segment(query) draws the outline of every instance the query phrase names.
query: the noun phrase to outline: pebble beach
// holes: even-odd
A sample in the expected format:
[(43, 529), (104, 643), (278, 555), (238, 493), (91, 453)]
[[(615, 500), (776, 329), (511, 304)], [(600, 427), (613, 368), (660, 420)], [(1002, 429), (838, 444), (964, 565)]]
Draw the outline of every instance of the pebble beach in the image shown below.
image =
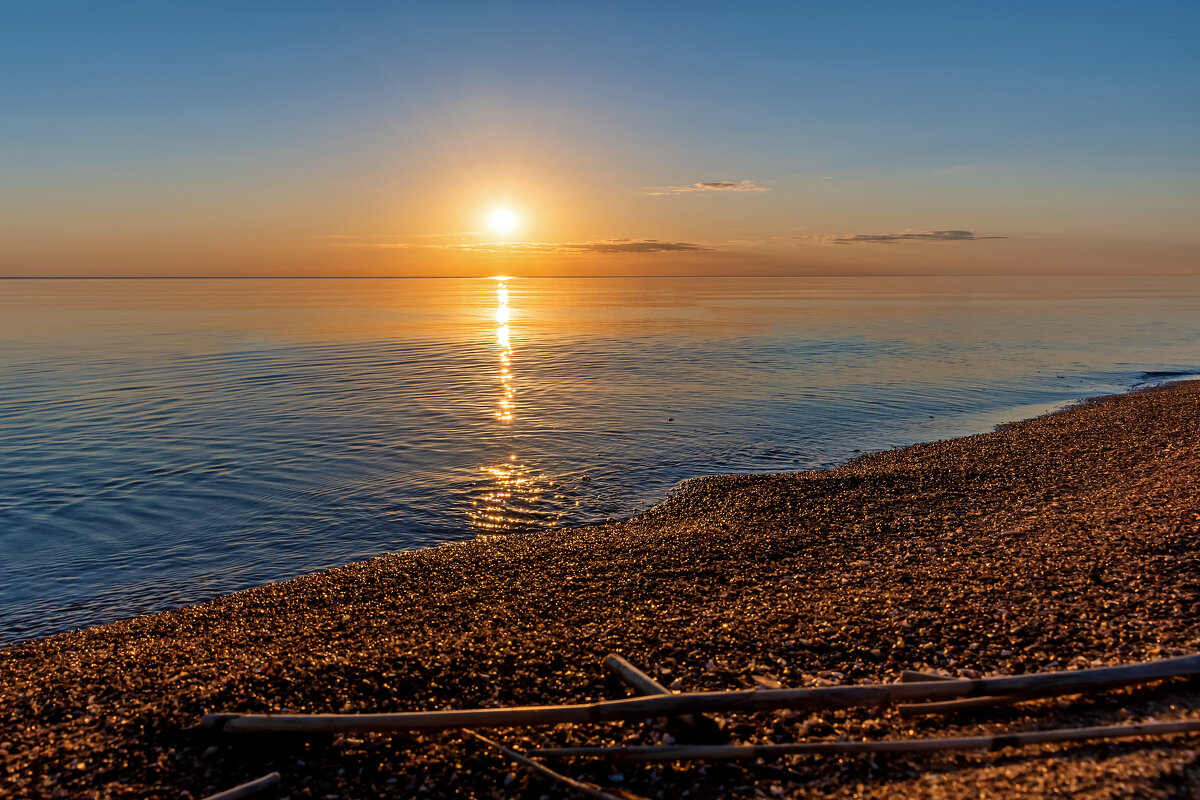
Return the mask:
[[(985, 434), (866, 455), (835, 469), (785, 474), (704, 478), (686, 482), (661, 504), (631, 519), (570, 530), (487, 538), (388, 556), (150, 616), (0, 649), (0, 797), (200, 798), (276, 770), (282, 777), (275, 797), (565, 798), (564, 789), (460, 732), (259, 739), (196, 729), (205, 712), (357, 713), (585, 702), (630, 694), (600, 663), (616, 652), (677, 692), (894, 682), (905, 669), (972, 678), (1131, 663), (1200, 652), (1200, 381), (1097, 399)], [(1180, 737), (913, 755), (789, 756), (770, 761), (611, 765), (593, 761), (556, 761), (555, 769), (604, 788), (645, 797), (1200, 797), (1200, 736)], [(732, 714), (718, 720), (731, 741), (750, 744), (980, 735), (1061, 727), (1191, 719), (1200, 717), (1200, 680), (1175, 678), (1158, 684), (942, 716), (902, 718), (892, 709)], [(556, 746), (669, 743), (682, 735), (663, 720), (481, 731), (518, 751)]]

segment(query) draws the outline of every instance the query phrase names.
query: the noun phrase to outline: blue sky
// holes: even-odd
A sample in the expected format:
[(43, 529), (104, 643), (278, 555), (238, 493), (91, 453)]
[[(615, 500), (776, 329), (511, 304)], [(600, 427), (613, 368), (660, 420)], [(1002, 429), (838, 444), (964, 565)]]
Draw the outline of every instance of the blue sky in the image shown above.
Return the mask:
[[(775, 270), (852, 269), (856, 263), (907, 269), (915, 258), (960, 260), (969, 271), (1027, 255), (1039, 241), (1063, 244), (1059, 266), (1113, 243), (1181, 268), (1195, 259), (1200, 98), (1200, 3), (507, 3), (291, 2), (268, 3), (7, 3), (0, 15), (0, 164), (7, 245), (0, 245), (0, 274), (38, 274), (77, 270), (194, 272), (219, 259), (227, 270), (278, 272), (288, 262), (309, 270), (469, 271), (461, 256), (413, 245), (367, 254), (370, 244), (469, 231), (475, 207), (507, 202), (528, 213), (531, 239), (542, 243), (654, 239), (698, 243), (719, 269), (736, 269), (733, 254)], [(1007, 241), (831, 247), (817, 251), (793, 238), (892, 232), (967, 229)], [(769, 191), (654, 198), (647, 189), (743, 179)], [(330, 249), (321, 237), (343, 237), (364, 247)]]

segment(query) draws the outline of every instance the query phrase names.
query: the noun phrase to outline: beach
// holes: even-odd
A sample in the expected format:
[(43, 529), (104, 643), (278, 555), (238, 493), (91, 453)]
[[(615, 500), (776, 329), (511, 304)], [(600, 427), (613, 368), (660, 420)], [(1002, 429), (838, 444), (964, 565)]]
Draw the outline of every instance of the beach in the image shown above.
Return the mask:
[[(282, 774), (280, 797), (560, 797), (561, 789), (457, 732), (388, 736), (375, 734), (268, 743), (193, 729), (206, 711), (370, 712), (580, 702), (628, 694), (600, 665), (606, 653), (618, 652), (668, 686), (683, 691), (892, 682), (906, 669), (974, 677), (1136, 662), (1200, 651), (1200, 496), (1200, 381), (1098, 399), (985, 434), (865, 455), (835, 469), (784, 474), (703, 478), (686, 482), (662, 504), (630, 519), (576, 529), (487, 538), (397, 554), (171, 611), (13, 646), (0, 651), (0, 795), (16, 797), (200, 797), (275, 770)], [(652, 797), (757, 797), (1195, 796), (1200, 793), (1200, 739), (1192, 737), (913, 756), (791, 757), (763, 764), (697, 763), (619, 767), (580, 761), (561, 766), (571, 776)], [(1187, 718), (1200, 714), (1197, 682), (1178, 680), (1068, 700), (1045, 700), (958, 716), (901, 719), (893, 710), (731, 715), (723, 722), (733, 740), (746, 743), (923, 737)], [(510, 747), (662, 742), (667, 729), (655, 721), (487, 732)]]

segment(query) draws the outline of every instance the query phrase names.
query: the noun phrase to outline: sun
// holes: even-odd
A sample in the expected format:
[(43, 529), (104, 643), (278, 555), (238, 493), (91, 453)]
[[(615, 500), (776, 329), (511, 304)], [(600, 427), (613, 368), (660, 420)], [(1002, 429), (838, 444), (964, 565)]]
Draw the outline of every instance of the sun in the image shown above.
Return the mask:
[(491, 229), (496, 233), (502, 235), (508, 234), (512, 232), (516, 229), (518, 222), (517, 215), (510, 209), (501, 207), (494, 210), (490, 215), (489, 222)]

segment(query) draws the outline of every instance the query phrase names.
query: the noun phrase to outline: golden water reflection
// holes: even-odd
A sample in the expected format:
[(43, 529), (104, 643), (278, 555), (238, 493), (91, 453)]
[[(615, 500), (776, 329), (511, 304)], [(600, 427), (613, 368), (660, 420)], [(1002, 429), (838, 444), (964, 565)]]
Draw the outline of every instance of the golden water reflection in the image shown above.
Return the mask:
[(499, 375), (502, 392), (495, 415), (501, 422), (511, 422), (514, 417), (516, 392), (513, 385), (512, 364), (512, 352), (509, 323), (510, 316), (509, 299), (509, 291), (505, 282), (501, 281), (497, 285), (497, 304), (495, 315), (497, 325), (496, 336), (499, 347)]
[[(496, 535), (532, 528), (554, 525), (563, 513), (546, 509), (543, 501), (561, 499), (561, 495), (554, 494), (559, 485), (520, 460), (513, 453), (508, 460), (498, 465), (480, 468), (482, 491), (473, 501), (470, 516), (472, 525), (483, 535)], [(510, 324), (511, 313), (509, 287), (504, 279), (498, 279), (496, 290), (495, 333), (498, 349), (498, 373), (500, 394), (494, 413), (495, 418), (507, 427), (515, 419), (517, 391), (514, 384), (512, 343)], [(551, 501), (550, 506), (559, 505)]]
[(482, 534), (499, 534), (554, 524), (557, 515), (542, 508), (544, 494), (554, 489), (554, 484), (547, 481), (527, 464), (520, 463), (514, 454), (507, 463), (482, 469), (487, 487), (481, 496), (474, 500), (471, 512), (472, 523)]

